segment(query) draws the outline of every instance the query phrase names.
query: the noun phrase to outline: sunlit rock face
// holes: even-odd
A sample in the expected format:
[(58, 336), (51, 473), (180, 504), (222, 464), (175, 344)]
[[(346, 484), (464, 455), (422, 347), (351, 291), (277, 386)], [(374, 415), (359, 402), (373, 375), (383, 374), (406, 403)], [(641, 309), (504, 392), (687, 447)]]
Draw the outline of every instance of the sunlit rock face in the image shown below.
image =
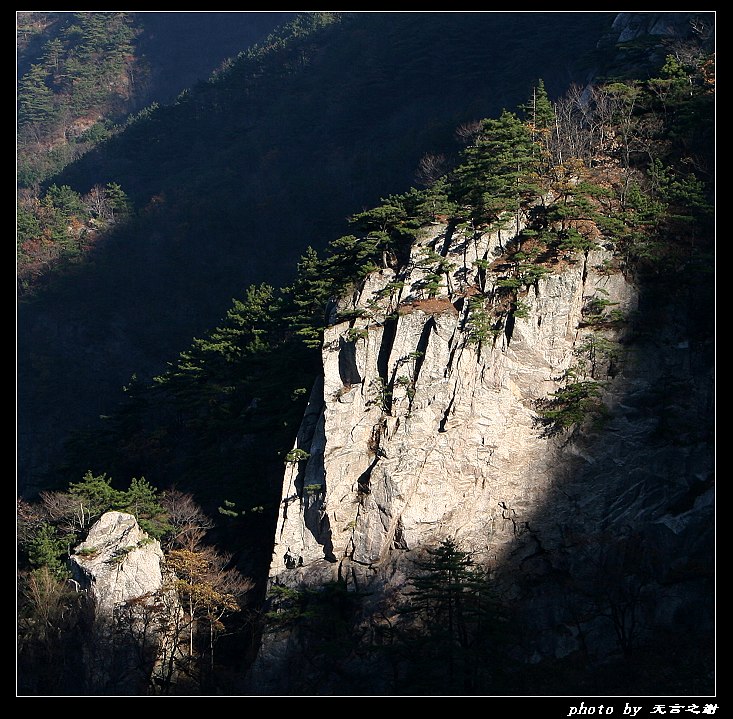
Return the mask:
[[(368, 594), (374, 606), (405, 588), (415, 557), (449, 537), (490, 570), (504, 595), (512, 600), (528, 637), (520, 651), (525, 662), (562, 657), (582, 649), (598, 656), (619, 650), (618, 627), (608, 620), (608, 610), (625, 604), (632, 593), (634, 619), (649, 626), (680, 623), (697, 603), (711, 557), (712, 498), (710, 449), (703, 426), (712, 401), (710, 372), (690, 373), (695, 354), (680, 324), (655, 325), (651, 331), (632, 329), (641, 298), (633, 281), (614, 267), (612, 254), (601, 245), (587, 254), (557, 258), (547, 274), (517, 292), (521, 311), (510, 312), (481, 335), (473, 298), (482, 295), (493, 322), (506, 299), (498, 284), (509, 238), (518, 228), (467, 237), (453, 227), (436, 224), (426, 228), (406, 268), (377, 270), (339, 306), (339, 317), (350, 318), (327, 327), (323, 347), (323, 376), (313, 391), (285, 478), (270, 574), (271, 585), (313, 589), (335, 580)], [(577, 426), (553, 433), (539, 420), (539, 404), (573, 380), (597, 383), (603, 406)], [(289, 655), (288, 632), (267, 635), (252, 676), (274, 678)], [(659, 391), (676, 383), (680, 386), (667, 400), (678, 406), (667, 416), (659, 410)], [(700, 431), (682, 439), (678, 431), (691, 423), (686, 411), (700, 416)], [(446, 269), (429, 293), (424, 290), (437, 261)], [(599, 305), (615, 313), (598, 322)], [(578, 625), (579, 605), (592, 606)], [(713, 613), (698, 607), (709, 625)]]
[(75, 585), (85, 596), (85, 629), (79, 666), (88, 693), (134, 695), (150, 693), (156, 673), (164, 665), (173, 645), (170, 627), (179, 608), (177, 597), (171, 583), (172, 576), (165, 566), (164, 556), (160, 544), (141, 529), (135, 517), (126, 513), (112, 511), (104, 514), (91, 528), (84, 542), (77, 546), (70, 560)]
[[(316, 387), (297, 447), (308, 453), (308, 459), (289, 466), (271, 571), (272, 577), (291, 573), (307, 576), (311, 565), (329, 563), (334, 577), (352, 575), (357, 583), (375, 579), (393, 554), (434, 545), (449, 535), (488, 560), (495, 560), (516, 537), (516, 523), (527, 522), (541, 505), (557, 473), (558, 443), (548, 441), (537, 426), (534, 402), (557, 389), (565, 371), (578, 361), (575, 352), (590, 331), (580, 329), (583, 308), (597, 293), (626, 311), (634, 309), (635, 291), (621, 274), (599, 274), (594, 268), (603, 266), (604, 251), (591, 253), (523, 290), (524, 316), (481, 342), (472, 341), (469, 301), (481, 283), (474, 260), (501, 258), (503, 247), (500, 235), (488, 235), (470, 240), (435, 225), (413, 249), (411, 263), (398, 277), (389, 269), (374, 273), (341, 311), (361, 317), (328, 327), (323, 347), (324, 385)], [(452, 269), (432, 298), (420, 289), (427, 273), (423, 258), (429, 249), (443, 255)]]

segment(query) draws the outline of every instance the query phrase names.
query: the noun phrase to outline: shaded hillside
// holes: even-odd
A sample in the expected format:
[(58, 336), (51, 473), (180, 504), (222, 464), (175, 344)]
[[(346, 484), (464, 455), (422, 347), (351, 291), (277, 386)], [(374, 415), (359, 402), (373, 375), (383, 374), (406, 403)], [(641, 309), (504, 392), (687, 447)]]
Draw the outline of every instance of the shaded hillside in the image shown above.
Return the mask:
[(137, 18), (143, 29), (138, 42), (138, 51), (149, 67), (149, 93), (139, 105), (152, 102), (167, 103), (173, 102), (179, 93), (201, 81), (205, 81), (224, 61), (237, 55), (253, 45), (264, 40), (277, 25), (288, 22), (295, 16), (292, 12), (241, 11), (237, 12), (203, 11), (181, 12), (157, 12), (137, 11)]
[(105, 138), (120, 131), (131, 113), (152, 102), (170, 102), (186, 87), (208, 78), (224, 61), (263, 39), (276, 25), (292, 18), (294, 13), (226, 12), (192, 12), (176, 13), (154, 12), (23, 11), (16, 14), (16, 45), (18, 88), (18, 179), (21, 186), (32, 187), (84, 154)]
[(91, 258), (21, 305), (19, 315), (19, 476), (21, 488), (31, 492), (50, 479), (44, 474), (58, 459), (58, 449), (71, 431), (92, 424), (111, 408), (133, 373), (145, 378), (160, 370), (165, 362), (213, 324), (251, 281), (283, 282), (292, 275), (297, 258), (308, 244), (318, 248), (345, 228), (344, 218), (369, 206), (386, 194), (407, 189), (414, 181), (419, 160), (426, 152), (451, 157), (459, 148), (454, 138), (455, 128), (523, 101), (540, 74), (552, 96), (574, 81), (583, 82), (594, 65), (594, 44), (615, 17), (610, 13), (364, 13), (341, 20), (302, 22), (260, 51), (240, 59), (214, 81), (197, 86), (171, 106), (147, 111), (122, 133), (79, 160), (53, 181), (83, 193), (95, 185), (117, 182), (129, 196), (137, 214), (96, 249)]

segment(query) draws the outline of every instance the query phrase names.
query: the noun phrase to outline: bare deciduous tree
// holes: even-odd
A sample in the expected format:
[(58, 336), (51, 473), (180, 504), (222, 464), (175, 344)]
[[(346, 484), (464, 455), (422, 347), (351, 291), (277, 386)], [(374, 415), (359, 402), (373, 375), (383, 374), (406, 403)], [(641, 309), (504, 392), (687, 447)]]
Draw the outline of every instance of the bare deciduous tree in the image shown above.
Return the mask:
[(416, 181), (420, 184), (426, 187), (432, 186), (439, 178), (445, 174), (447, 167), (447, 160), (444, 154), (437, 154), (427, 153), (420, 159), (415, 177)]
[(170, 548), (176, 548), (194, 551), (201, 543), (207, 532), (214, 527), (214, 523), (202, 510), (191, 495), (172, 488), (166, 492), (160, 503), (167, 513), (169, 524), (174, 528), (166, 542), (166, 546)]
[(481, 120), (473, 120), (461, 124), (457, 128), (455, 132), (457, 140), (464, 144), (469, 145), (473, 144), (480, 133), (481, 129)]

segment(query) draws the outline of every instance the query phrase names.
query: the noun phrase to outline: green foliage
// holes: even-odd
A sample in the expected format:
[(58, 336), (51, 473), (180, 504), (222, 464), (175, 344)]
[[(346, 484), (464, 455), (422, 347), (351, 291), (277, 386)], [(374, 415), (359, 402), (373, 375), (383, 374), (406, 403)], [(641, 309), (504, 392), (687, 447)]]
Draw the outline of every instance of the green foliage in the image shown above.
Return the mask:
[(24, 192), (18, 199), (18, 278), (23, 292), (32, 292), (41, 279), (81, 261), (84, 250), (102, 233), (110, 229), (115, 220), (128, 217), (133, 209), (123, 189), (115, 183), (109, 183), (106, 188), (95, 187), (84, 197), (67, 184), (52, 184), (38, 199)]
[(540, 264), (532, 263), (525, 264), (520, 264), (518, 268), (519, 278), (522, 285), (526, 286), (535, 285), (540, 279), (553, 272), (550, 268)]
[(224, 500), (223, 506), (218, 507), (218, 512), (222, 515), (234, 518), (241, 516), (244, 512), (236, 510), (236, 503), (228, 500)]
[(111, 182), (106, 184), (105, 193), (113, 218), (120, 218), (125, 216), (130, 212), (131, 204), (127, 195), (118, 183)]
[[(517, 318), (527, 317), (527, 306), (517, 294), (547, 274), (555, 252), (586, 253), (595, 246), (593, 226), (635, 262), (642, 258), (657, 269), (674, 242), (699, 240), (712, 219), (711, 189), (688, 142), (677, 145), (669, 158), (660, 136), (636, 154), (617, 179), (618, 166), (595, 157), (595, 170), (608, 172), (617, 193), (574, 176), (552, 203), (539, 190), (553, 184), (546, 176), (546, 137), (555, 115), (541, 80), (532, 99), (530, 127), (511, 113), (483, 121), (475, 143), (465, 151), (456, 170), (424, 190), (389, 196), (374, 208), (350, 216), (351, 233), (330, 243), (323, 258), (310, 246), (301, 257), (293, 282), (281, 290), (254, 284), (233, 305), (220, 325), (192, 344), (151, 386), (130, 385), (125, 406), (107, 421), (105, 431), (83, 446), (84, 453), (98, 453), (94, 466), (128, 467), (135, 462), (151, 467), (158, 481), (173, 477), (194, 486), (218, 506), (224, 491), (238, 502), (224, 500), (219, 513), (240, 520), (245, 513), (235, 510), (245, 500), (267, 518), (273, 517), (280, 498), (270, 462), (291, 447), (310, 382), (319, 370), (317, 352), (331, 302), (357, 287), (366, 274), (386, 265), (400, 269), (422, 225), (443, 214), (467, 217), (466, 238), (503, 218), (504, 213), (523, 213), (532, 223), (517, 240), (523, 248), (509, 257), (512, 274), (495, 280), (502, 306), (493, 307), (482, 297), (470, 299), (466, 330), (469, 343), (480, 344), (502, 333), (506, 311)], [(292, 38), (307, 39), (311, 29), (325, 27), (333, 20), (318, 13), (312, 25), (305, 19), (229, 65), (203, 89), (181, 97), (175, 114), (168, 108), (148, 108), (133, 124), (121, 156), (145, 178), (145, 166), (164, 163), (169, 176), (168, 197), (175, 197), (176, 237), (184, 237), (187, 223), (203, 238), (242, 224), (241, 200), (251, 189), (244, 169), (222, 174), (220, 167), (254, 167), (257, 204), (271, 204), (288, 221), (303, 215), (297, 192), (274, 193), (283, 176), (275, 159), (259, 157), (243, 139), (249, 132), (276, 156), (293, 157), (291, 149), (308, 150), (307, 135), (283, 132), (279, 121), (253, 128), (237, 124), (259, 113), (258, 94), (277, 97), (261, 79), (279, 72), (266, 58), (286, 59), (284, 74), (296, 73), (318, 57), (315, 44), (292, 44)], [(411, 666), (406, 686), (453, 691), (492, 688), (493, 677), (484, 674), (501, 661), (501, 652), (483, 630), (502, 621), (481, 608), (489, 589), (483, 575), (454, 543), (444, 543), (419, 567), (409, 605), (401, 614), (400, 659), (425, 658)], [(594, 331), (578, 349), (584, 375), (572, 374), (564, 387), (538, 404), (538, 418), (550, 435), (578, 425), (604, 410), (596, 374), (619, 359), (619, 347)], [(318, 595), (281, 590), (290, 605), (274, 621), (314, 619), (311, 629), (317, 641), (330, 636), (335, 608), (344, 611), (337, 622), (341, 647), (320, 645), (323, 653), (346, 651), (352, 596), (338, 583)], [(113, 490), (110, 480), (90, 473), (70, 490), (90, 517), (104, 506), (126, 508), (161, 523), (157, 493), (145, 479), (133, 480), (128, 491)], [(59, 179), (39, 205), (51, 220), (47, 225), (27, 206), (19, 214), (19, 240), (35, 239), (46, 226), (53, 242), (61, 242), (66, 221), (88, 211), (71, 185)], [(228, 138), (224, 165), (209, 164), (205, 173), (190, 173), (197, 152), (205, 157), (207, 145), (198, 138), (213, 130)], [(419, 260), (427, 273), (421, 288), (432, 296), (451, 267), (434, 251)], [(586, 321), (597, 329), (622, 318), (607, 300), (597, 298), (587, 306)], [(639, 87), (622, 85), (607, 88), (620, 109), (634, 106), (642, 120), (647, 106), (638, 101)], [(211, 191), (223, 210), (207, 213), (207, 227), (191, 222), (188, 210), (204, 193)], [(45, 529), (34, 549), (34, 560), (47, 566), (56, 540)], [(117, 183), (105, 186), (116, 217), (126, 212), (128, 200)], [(43, 72), (35, 69), (36, 80), (46, 82), (64, 50), (49, 46)], [(393, 388), (382, 378), (371, 388), (384, 412), (389, 410)], [(329, 151), (337, 156), (350, 138), (318, 128), (329, 140)], [(674, 84), (692, 75), (671, 63), (662, 72)], [(65, 37), (95, 37), (103, 31), (99, 25), (89, 24)], [(44, 117), (43, 90), (37, 87), (36, 104), (26, 103), (26, 111)], [(286, 464), (309, 458), (302, 449), (285, 453)], [(176, 196), (181, 179), (189, 174), (199, 182)], [(394, 382), (408, 393), (414, 390), (409, 376), (401, 375)], [(485, 278), (493, 263), (487, 259), (474, 262)], [(312, 157), (305, 157), (307, 183), (312, 184)], [(380, 294), (390, 296), (403, 285), (395, 281)], [(313, 119), (305, 110), (298, 123), (309, 128)], [(240, 98), (239, 112), (233, 112), (227, 96)], [(86, 141), (94, 142), (105, 133), (93, 128)], [(353, 328), (346, 338), (357, 340), (365, 330)], [(656, 153), (665, 158), (647, 166), (647, 157)], [(331, 108), (344, 104), (329, 94)], [(322, 485), (306, 485), (305, 491), (320, 491)], [(683, 113), (674, 112), (679, 132)], [(198, 235), (194, 256), (202, 252)], [(274, 237), (276, 224), (265, 228)], [(185, 121), (168, 125), (173, 116)], [(175, 158), (186, 158), (182, 169)]]
[(560, 235), (558, 239), (558, 247), (561, 251), (573, 253), (574, 252), (585, 253), (594, 247), (595, 242), (582, 234), (574, 228), (569, 228)]
[(415, 290), (425, 294), (429, 298), (433, 298), (437, 296), (442, 286), (442, 278), (441, 274), (435, 273), (428, 273), (422, 278), (414, 283), (411, 287)]
[(345, 333), (345, 338), (347, 342), (355, 342), (361, 339), (365, 339), (368, 335), (368, 330), (364, 328), (351, 328)]
[(602, 206), (602, 201), (610, 202), (613, 192), (608, 188), (582, 180), (575, 182), (564, 182), (559, 189), (560, 193), (558, 199), (546, 208), (545, 219), (549, 227), (542, 235), (543, 241), (561, 252), (568, 254), (578, 253), (586, 254), (597, 245), (590, 228), (595, 227), (605, 227), (610, 230), (608, 211)]
[(413, 400), (416, 392), (415, 384), (413, 380), (408, 376), (402, 375), (395, 379), (394, 385), (397, 387), (401, 387), (405, 389), (405, 393), (409, 400)]
[(60, 536), (56, 527), (44, 521), (40, 526), (35, 534), (28, 544), (27, 549), (29, 565), (34, 569), (46, 567), (55, 577), (64, 578), (70, 574), (65, 563), (65, 557), (68, 550), (68, 542), (67, 538)]
[(88, 130), (86, 130), (79, 136), (78, 141), (82, 143), (87, 142), (93, 144), (101, 142), (111, 136), (110, 127), (110, 122), (100, 121), (91, 126)]
[(663, 218), (666, 212), (666, 206), (648, 192), (644, 192), (638, 183), (632, 181), (624, 197), (625, 205), (623, 217), (624, 230), (620, 237), (622, 243), (630, 257), (637, 259), (645, 255), (651, 255), (648, 248), (658, 246), (657, 235), (663, 223)]
[(292, 309), (286, 315), (287, 321), (308, 348), (320, 348), (322, 337), (322, 329), (325, 323), (324, 314), (328, 302), (334, 291), (333, 280), (325, 262), (319, 259), (318, 254), (312, 247), (308, 247), (298, 263), (296, 277), (293, 284), (284, 291)]
[(366, 401), (366, 406), (376, 406), (384, 413), (389, 414), (391, 410), (392, 400), (392, 385), (381, 376), (371, 381), (369, 388), (370, 392), (370, 398)]
[(626, 316), (623, 311), (616, 309), (608, 309), (614, 307), (619, 303), (610, 301), (604, 297), (594, 296), (585, 304), (582, 311), (583, 317), (583, 324), (595, 327), (614, 325), (622, 323), (626, 321)]
[[(58, 170), (77, 154), (105, 138), (109, 132), (99, 132), (104, 123), (98, 123), (94, 132), (88, 131), (77, 137), (69, 130), (75, 120), (85, 119), (92, 114), (114, 116), (130, 97), (126, 72), (134, 62), (140, 62), (134, 56), (133, 40), (139, 31), (133, 12), (77, 12), (60, 14), (59, 32), (46, 40), (37, 56), (38, 60), (20, 77), (18, 88), (19, 155), (26, 166), (22, 176), (34, 183)], [(52, 147), (59, 144), (58, 136), (65, 137), (63, 146), (79, 148), (68, 152), (38, 152), (39, 140)]]
[[(319, 587), (297, 589), (276, 585), (271, 587), (269, 599), (270, 608), (266, 615), (266, 631), (274, 631), (287, 627), (307, 649), (309, 655), (327, 675), (344, 677), (344, 669), (355, 653), (368, 650), (367, 646), (362, 645), (363, 636), (356, 625), (365, 595), (352, 587), (348, 587), (344, 581), (324, 582)], [(346, 678), (363, 684), (363, 677), (351, 679), (346, 669)]]
[[(264, 283), (258, 286), (249, 286), (242, 300), (232, 300), (232, 306), (227, 312), (224, 323), (210, 332), (207, 337), (194, 339), (191, 348), (181, 353), (177, 362), (169, 364), (169, 370), (154, 380), (158, 385), (168, 387), (182, 398), (189, 394), (219, 396), (231, 393), (234, 389), (226, 380), (231, 377), (231, 367), (238, 367), (249, 357), (267, 353), (270, 347), (269, 338), (277, 312), (277, 301), (274, 288)], [(206, 379), (206, 386), (201, 384)]]
[(407, 214), (405, 207), (398, 197), (391, 197), (382, 200), (383, 204), (379, 205), (372, 209), (354, 215), (349, 219), (353, 226), (363, 232), (368, 232), (374, 230), (384, 233), (388, 237), (387, 233), (391, 230), (393, 230), (406, 220)]
[(399, 619), (392, 637), (391, 652), (401, 659), (404, 675), (397, 680), (419, 693), (464, 694), (491, 692), (499, 686), (502, 673), (507, 667), (507, 637), (505, 627), (508, 618), (506, 610), (493, 591), (488, 574), (483, 567), (475, 565), (470, 554), (460, 549), (455, 540), (446, 539), (437, 546), (426, 550), (424, 559), (416, 560), (409, 581), (410, 586), (399, 607)]
[(272, 631), (282, 627), (288, 626), (304, 617), (304, 592), (283, 585), (273, 584), (270, 588), (270, 602), (273, 608), (266, 612), (265, 617), (268, 628)]
[(594, 380), (581, 380), (570, 382), (548, 397), (537, 401), (535, 407), (539, 422), (544, 428), (544, 436), (554, 436), (572, 427), (580, 425), (591, 417), (596, 417), (605, 413), (607, 409), (601, 400), (603, 384)]
[(20, 125), (36, 124), (45, 125), (52, 122), (56, 114), (53, 91), (47, 85), (47, 72), (45, 68), (37, 64), (31, 66), (30, 71), (21, 78), (18, 88), (18, 121)]
[(665, 167), (660, 158), (655, 158), (648, 171), (651, 182), (656, 189), (660, 200), (672, 209), (671, 219), (691, 223), (702, 220), (709, 220), (713, 217), (714, 208), (704, 182), (693, 173), (689, 172), (682, 174), (677, 168)]
[(159, 539), (172, 529), (168, 521), (167, 514), (160, 502), (161, 497), (157, 489), (152, 486), (145, 478), (133, 478), (128, 489), (121, 494), (115, 509), (135, 516), (141, 528), (151, 536)]
[(95, 522), (105, 512), (114, 510), (134, 515), (142, 529), (155, 538), (160, 538), (172, 528), (168, 523), (166, 513), (160, 502), (161, 498), (160, 492), (144, 478), (133, 478), (127, 490), (118, 490), (112, 486), (112, 479), (105, 474), (95, 475), (89, 470), (80, 481), (69, 485), (68, 493), (78, 504), (83, 527)]
[(449, 182), (447, 177), (441, 177), (428, 188), (422, 191), (415, 190), (411, 190), (412, 197), (415, 201), (413, 210), (416, 220), (421, 223), (427, 222), (440, 216), (453, 216), (457, 209), (456, 204), (449, 198), (450, 187)]
[(68, 493), (79, 502), (81, 510), (85, 519), (84, 524), (88, 525), (95, 521), (104, 513), (120, 506), (124, 501), (124, 493), (112, 487), (112, 479), (105, 474), (95, 476), (91, 471), (87, 471), (79, 482), (70, 483)]
[(507, 277), (499, 278), (496, 282), (496, 286), (500, 288), (516, 291), (523, 287), (524, 283), (523, 278), (516, 276), (511, 276)]
[(523, 300), (517, 299), (513, 304), (512, 311), (515, 318), (522, 319), (527, 319), (529, 316), (529, 307), (527, 303)]
[(533, 89), (532, 98), (527, 102), (518, 107), (523, 112), (525, 120), (529, 123), (532, 129), (533, 133), (540, 133), (554, 127), (555, 123), (555, 114), (553, 105), (549, 98), (543, 79), (540, 78)]
[(595, 331), (588, 335), (575, 351), (576, 356), (581, 360), (583, 368), (591, 378), (596, 378), (603, 368), (607, 377), (613, 377), (618, 371), (622, 356), (622, 349), (619, 342), (610, 339)]
[(58, 186), (54, 184), (49, 187), (44, 196), (42, 203), (43, 205), (56, 211), (64, 221), (68, 221), (72, 216), (79, 216), (83, 217), (86, 213), (81, 197), (77, 192), (67, 185)]
[(537, 161), (536, 147), (528, 128), (515, 114), (504, 111), (499, 119), (484, 119), (481, 124), (481, 130), (475, 144), (465, 150), (462, 163), (452, 173), (453, 199), (461, 205), (469, 207), (471, 216), (478, 222), (496, 222), (503, 212), (514, 212), (527, 205), (539, 194), (536, 183)]
[(469, 307), (467, 321), (465, 330), (468, 343), (474, 345), (480, 345), (486, 341), (493, 340), (500, 334), (503, 329), (503, 322), (500, 317), (496, 317), (486, 305), (486, 300), (482, 297), (478, 296), (469, 298)]
[(36, 213), (19, 203), (17, 208), (16, 217), (16, 222), (17, 242), (20, 247), (25, 243), (33, 240), (41, 235), (41, 223)]
[(301, 462), (309, 459), (310, 455), (307, 451), (299, 448), (294, 448), (288, 452), (285, 458), (285, 463), (287, 464), (296, 465)]

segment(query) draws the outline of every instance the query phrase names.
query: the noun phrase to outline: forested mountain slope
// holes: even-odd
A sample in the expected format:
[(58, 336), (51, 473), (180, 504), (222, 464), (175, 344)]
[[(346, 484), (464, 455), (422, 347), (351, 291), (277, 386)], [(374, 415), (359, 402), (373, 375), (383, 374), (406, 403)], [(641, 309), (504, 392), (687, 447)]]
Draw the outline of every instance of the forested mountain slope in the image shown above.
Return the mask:
[[(184, 243), (187, 233), (162, 196), (143, 211), (115, 180), (113, 236), (48, 283), (23, 297), (54, 354), (31, 344), (34, 376), (47, 385), (48, 428), (67, 422), (72, 441), (52, 457), (39, 503), (19, 501), (21, 655), (26, 689), (113, 691), (124, 674), (112, 672), (101, 688), (75, 663), (86, 616), (66, 579), (69, 552), (83, 565), (97, 561), (98, 548), (84, 543), (85, 532), (108, 512), (131, 514), (160, 545), (178, 580), (139, 602), (125, 602), (115, 646), (122, 656), (140, 640), (134, 675), (146, 693), (283, 694), (405, 694), (709, 693), (714, 683), (714, 473), (715, 69), (711, 26), (682, 39), (648, 32), (669, 26), (664, 13), (643, 23), (636, 16), (616, 19), (611, 29), (624, 44), (607, 58), (622, 73), (550, 94), (543, 76), (530, 82), (515, 104), (453, 128), (461, 141), (440, 160), (432, 144), (422, 149), (418, 187), (379, 191), (379, 199), (348, 214), (325, 236), (324, 202), (296, 219), (313, 228), (312, 245), (290, 248), (297, 257), (285, 282), (251, 281), (214, 321), (156, 369), (154, 346), (163, 330), (147, 303), (155, 271), (199, 270), (180, 278), (210, 294), (229, 273), (203, 267), (207, 254), (180, 247), (174, 264), (163, 233)], [(341, 17), (292, 26), (301, 41), (323, 31), (328, 42), (294, 47), (273, 37), (269, 52), (285, 54), (291, 64), (275, 73), (282, 88), (339, 45)], [(90, 368), (103, 377), (117, 356), (143, 370), (106, 410), (100, 384), (86, 387)], [(170, 325), (203, 322), (192, 296), (185, 305), (162, 278), (158, 290)], [(84, 431), (72, 431), (72, 391), (97, 391), (100, 417)], [(173, 629), (172, 662), (150, 674), (157, 656), (146, 631), (157, 624)], [(157, 215), (158, 252), (143, 248), (151, 269), (124, 262)], [(90, 312), (105, 307), (116, 333), (82, 314), (67, 321), (81, 290)], [(259, 50), (245, 56), (258, 75), (242, 74), (252, 97), (269, 70)], [(149, 329), (148, 365), (134, 355), (132, 326)], [(263, 268), (231, 243), (232, 275)], [(152, 111), (139, 120), (161, 144), (170, 141)], [(124, 563), (143, 547), (119, 541), (109, 561)], [(206, 91), (222, 103), (236, 64)], [(86, 186), (48, 188), (54, 201), (72, 201)], [(255, 237), (273, 254), (287, 248), (265, 234)], [(64, 376), (58, 373), (56, 345), (69, 354)], [(164, 602), (173, 587), (184, 605)]]
[(170, 103), (184, 89), (208, 78), (222, 63), (263, 38), (278, 24), (290, 19), (294, 13), (191, 12), (101, 11), (19, 11), (16, 16), (17, 40), (19, 180), (22, 187), (32, 187), (83, 154), (100, 141), (121, 129), (130, 114), (153, 102)]
[[(49, 480), (41, 475), (58, 460), (57, 449), (72, 430), (92, 424), (109, 411), (132, 374), (149, 378), (194, 337), (212, 326), (251, 281), (285, 282), (292, 276), (296, 260), (307, 245), (319, 248), (346, 228), (344, 218), (373, 204), (380, 196), (410, 188), (425, 154), (449, 161), (459, 148), (456, 129), (525, 99), (540, 70), (549, 93), (557, 94), (573, 82), (583, 83), (596, 63), (597, 38), (608, 31), (614, 16), (607, 13), (359, 13), (345, 16), (310, 14), (230, 65), (219, 76), (181, 96), (173, 105), (147, 109), (121, 133), (113, 136), (44, 184), (72, 190), (61, 199), (52, 194), (45, 203), (60, 211), (61, 260), (26, 286), (18, 312), (19, 438), (20, 486), (32, 490)], [(124, 193), (126, 218), (101, 232), (86, 216), (75, 220), (75, 196), (107, 199), (109, 187)]]

